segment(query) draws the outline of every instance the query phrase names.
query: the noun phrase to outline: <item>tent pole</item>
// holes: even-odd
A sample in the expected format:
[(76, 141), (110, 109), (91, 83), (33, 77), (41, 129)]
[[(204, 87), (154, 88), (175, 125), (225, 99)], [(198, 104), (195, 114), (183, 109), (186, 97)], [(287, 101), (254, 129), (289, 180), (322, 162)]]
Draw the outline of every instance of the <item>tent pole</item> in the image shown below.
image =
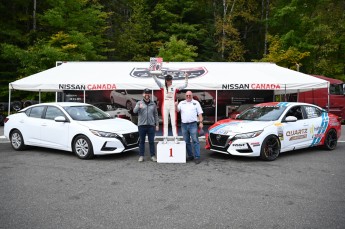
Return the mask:
[(13, 90), (9, 89), (9, 96), (8, 109), (8, 115), (10, 115), (11, 101), (11, 91)]
[(331, 82), (327, 81), (327, 92), (328, 90), (327, 97), (327, 110), (329, 113), (330, 105), (330, 83)]
[(84, 100), (84, 104), (86, 102), (85, 93), (86, 95), (85, 90), (84, 88), (83, 94)]
[(217, 122), (217, 110), (218, 104), (217, 106), (218, 100), (218, 90), (216, 90), (216, 98), (215, 102), (216, 100), (215, 109), (215, 122)]
[(55, 92), (55, 102), (57, 102), (58, 98), (57, 99), (58, 95), (58, 92)]
[(273, 92), (273, 96), (272, 101), (275, 102), (276, 102), (276, 94), (274, 89)]
[(41, 103), (41, 90), (39, 90), (39, 103)]
[(286, 83), (285, 85), (285, 91), (284, 98), (284, 102), (287, 102), (287, 98), (286, 87)]

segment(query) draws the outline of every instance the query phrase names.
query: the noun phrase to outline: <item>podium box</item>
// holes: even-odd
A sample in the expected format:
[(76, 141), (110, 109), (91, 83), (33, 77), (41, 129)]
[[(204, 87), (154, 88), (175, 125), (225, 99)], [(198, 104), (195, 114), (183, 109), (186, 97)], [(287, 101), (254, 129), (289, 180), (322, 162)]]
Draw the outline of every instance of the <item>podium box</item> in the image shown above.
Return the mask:
[(186, 145), (184, 141), (179, 141), (179, 144), (175, 144), (173, 141), (169, 141), (165, 144), (164, 145), (162, 141), (157, 144), (157, 162), (160, 163), (186, 163)]

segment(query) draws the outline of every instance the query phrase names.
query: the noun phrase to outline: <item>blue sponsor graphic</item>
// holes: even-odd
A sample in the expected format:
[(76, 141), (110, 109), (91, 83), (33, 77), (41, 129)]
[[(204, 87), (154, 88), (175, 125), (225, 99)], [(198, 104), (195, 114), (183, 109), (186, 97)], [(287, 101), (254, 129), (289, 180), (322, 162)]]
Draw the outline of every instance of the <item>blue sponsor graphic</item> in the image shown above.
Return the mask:
[(213, 133), (214, 133), (223, 128), (229, 126), (233, 125), (237, 125), (241, 122), (229, 122), (231, 123), (227, 123), (221, 124), (213, 128), (208, 132)]
[(323, 135), (325, 132), (328, 126), (329, 121), (329, 117), (327, 113), (325, 112), (323, 112), (321, 118), (322, 116), (322, 122), (320, 127), (311, 144), (311, 146), (315, 146), (319, 144)]
[(290, 103), (286, 102), (281, 102), (277, 104), (277, 106), (284, 107), (285, 107)]

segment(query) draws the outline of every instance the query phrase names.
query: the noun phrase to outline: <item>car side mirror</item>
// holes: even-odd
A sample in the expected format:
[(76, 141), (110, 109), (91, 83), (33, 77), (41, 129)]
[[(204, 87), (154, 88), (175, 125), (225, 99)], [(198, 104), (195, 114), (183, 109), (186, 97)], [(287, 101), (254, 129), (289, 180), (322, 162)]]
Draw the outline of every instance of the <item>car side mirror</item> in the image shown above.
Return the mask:
[(284, 121), (287, 122), (296, 122), (298, 119), (294, 116), (287, 116)]
[(54, 121), (57, 122), (66, 122), (66, 118), (63, 116), (58, 116), (54, 118)]

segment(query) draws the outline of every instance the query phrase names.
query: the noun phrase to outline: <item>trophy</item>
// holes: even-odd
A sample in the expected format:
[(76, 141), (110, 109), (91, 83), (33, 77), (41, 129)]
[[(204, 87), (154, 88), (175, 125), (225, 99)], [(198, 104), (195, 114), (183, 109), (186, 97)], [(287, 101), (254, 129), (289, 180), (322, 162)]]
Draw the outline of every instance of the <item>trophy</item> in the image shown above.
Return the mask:
[(162, 70), (163, 58), (159, 57), (151, 57), (150, 59), (150, 63), (149, 70), (150, 74), (159, 75), (163, 74), (162, 73)]

